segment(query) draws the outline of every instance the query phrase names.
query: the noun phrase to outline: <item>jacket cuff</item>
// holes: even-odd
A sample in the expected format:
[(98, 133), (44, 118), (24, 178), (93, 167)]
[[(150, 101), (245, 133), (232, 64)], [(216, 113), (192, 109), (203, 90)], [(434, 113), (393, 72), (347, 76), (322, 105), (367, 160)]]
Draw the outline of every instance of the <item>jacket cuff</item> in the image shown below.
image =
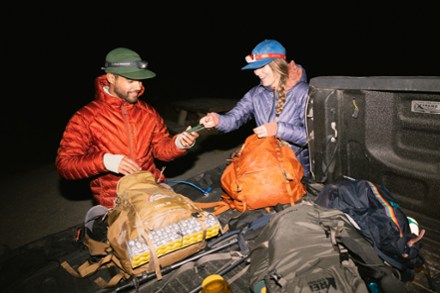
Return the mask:
[(124, 155), (116, 155), (108, 153), (105, 153), (103, 157), (103, 162), (106, 169), (112, 172), (117, 173), (118, 173), (118, 169), (122, 159), (123, 159)]

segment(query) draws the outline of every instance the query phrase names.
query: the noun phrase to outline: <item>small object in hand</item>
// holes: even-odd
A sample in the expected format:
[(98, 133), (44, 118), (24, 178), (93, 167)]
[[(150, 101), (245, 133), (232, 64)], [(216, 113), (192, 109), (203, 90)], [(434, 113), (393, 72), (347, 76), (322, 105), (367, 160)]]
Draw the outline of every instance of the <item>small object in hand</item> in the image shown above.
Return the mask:
[(198, 124), (200, 125), (195, 126), (188, 130), (186, 131), (189, 133), (194, 132), (198, 132), (206, 128), (205, 127), (203, 124)]

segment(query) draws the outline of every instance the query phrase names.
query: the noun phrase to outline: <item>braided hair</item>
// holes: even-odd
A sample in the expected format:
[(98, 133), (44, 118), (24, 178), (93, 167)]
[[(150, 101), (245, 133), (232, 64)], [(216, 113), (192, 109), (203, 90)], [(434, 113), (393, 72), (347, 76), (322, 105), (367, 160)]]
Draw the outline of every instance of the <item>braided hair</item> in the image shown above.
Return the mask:
[(276, 110), (276, 120), (277, 120), (283, 109), (286, 101), (286, 95), (285, 86), (289, 76), (289, 67), (287, 62), (283, 59), (276, 59), (269, 63), (269, 65), (273, 72), (279, 76), (279, 81), (278, 86), (275, 90), (278, 97), (277, 101)]

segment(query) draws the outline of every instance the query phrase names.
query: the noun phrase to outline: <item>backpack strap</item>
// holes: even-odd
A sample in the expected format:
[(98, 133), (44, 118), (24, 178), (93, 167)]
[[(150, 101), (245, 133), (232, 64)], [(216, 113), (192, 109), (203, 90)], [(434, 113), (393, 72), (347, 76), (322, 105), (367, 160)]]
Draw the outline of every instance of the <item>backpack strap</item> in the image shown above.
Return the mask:
[(383, 207), (387, 216), (392, 220), (398, 229), (399, 230), (399, 234), (402, 239), (403, 235), (403, 231), (400, 225), (397, 217), (394, 211), (394, 207), (398, 207), (398, 204), (393, 202), (388, 201), (383, 197), (378, 188), (376, 185), (369, 181), (366, 181), (373, 195)]
[(106, 281), (100, 277), (99, 277), (94, 281), (99, 287), (104, 288), (109, 288), (114, 286), (119, 283), (121, 279), (126, 278), (125, 274), (122, 271), (112, 277), (110, 281)]
[(223, 200), (219, 200), (221, 201), (207, 202), (195, 202), (196, 205), (204, 210), (214, 208), (214, 211), (211, 213), (214, 215), (218, 215), (223, 213), (232, 208), (230, 204), (227, 202)]
[[(113, 254), (109, 254), (98, 269), (111, 267), (114, 266), (118, 268), (119, 272), (112, 277), (109, 281), (106, 281), (101, 277), (96, 278), (94, 281), (100, 288), (109, 288), (114, 286), (118, 284), (122, 278), (128, 280), (131, 276), (123, 271), (121, 268), (121, 264), (120, 262)], [(95, 271), (89, 270), (93, 273)]]
[(97, 271), (105, 265), (110, 264), (112, 260), (113, 255), (112, 254), (108, 254), (97, 262), (90, 262), (88, 259), (75, 270), (67, 261), (64, 261), (60, 264), (62, 268), (63, 268), (70, 274), (75, 277), (82, 278), (82, 277), (86, 277), (91, 275)]
[(149, 265), (150, 270), (154, 270), (156, 274), (158, 280), (162, 279), (162, 275), (158, 258), (157, 254), (156, 247), (150, 237), (145, 231), (143, 227), (143, 222), (141, 218), (140, 217), (139, 213), (136, 212), (136, 224), (138, 227), (137, 231), (138, 231), (141, 236), (143, 237), (147, 244), (150, 249), (150, 256)]
[(110, 246), (108, 242), (103, 242), (95, 240), (92, 238), (86, 233), (84, 237), (83, 244), (87, 247), (89, 252), (91, 256), (104, 256), (109, 254)]
[(63, 268), (71, 275), (78, 278), (84, 278), (92, 275), (101, 269), (113, 267), (117, 267), (120, 271), (109, 280), (111, 281), (106, 281), (100, 277), (97, 278), (93, 281), (101, 288), (109, 288), (116, 285), (123, 278), (127, 279), (131, 276), (121, 270), (122, 265), (118, 259), (112, 254), (112, 250), (108, 242), (103, 242), (95, 240), (85, 233), (83, 241), (84, 246), (86, 246), (91, 256), (95, 258), (99, 256), (99, 261), (92, 261), (88, 259), (84, 262), (75, 270), (67, 261), (64, 261), (59, 265)]

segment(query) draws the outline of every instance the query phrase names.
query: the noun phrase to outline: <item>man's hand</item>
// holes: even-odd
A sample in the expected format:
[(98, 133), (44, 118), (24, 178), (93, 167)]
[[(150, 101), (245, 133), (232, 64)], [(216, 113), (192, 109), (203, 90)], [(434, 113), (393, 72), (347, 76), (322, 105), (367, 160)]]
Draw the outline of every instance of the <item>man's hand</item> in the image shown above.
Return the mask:
[(103, 161), (104, 165), (106, 168), (108, 170), (115, 173), (119, 173), (125, 175), (131, 174), (133, 173), (141, 170), (141, 167), (134, 161), (128, 157), (125, 156), (121, 154), (114, 154), (106, 153), (104, 156)]
[(126, 175), (134, 173), (141, 170), (141, 167), (134, 161), (128, 157), (124, 156), (121, 161), (118, 168), (118, 172), (124, 175)]
[(196, 140), (199, 136), (198, 132), (193, 132), (189, 133), (188, 130), (192, 128), (191, 127), (190, 125), (186, 130), (179, 134), (176, 139), (176, 146), (181, 149), (188, 149), (194, 146)]

